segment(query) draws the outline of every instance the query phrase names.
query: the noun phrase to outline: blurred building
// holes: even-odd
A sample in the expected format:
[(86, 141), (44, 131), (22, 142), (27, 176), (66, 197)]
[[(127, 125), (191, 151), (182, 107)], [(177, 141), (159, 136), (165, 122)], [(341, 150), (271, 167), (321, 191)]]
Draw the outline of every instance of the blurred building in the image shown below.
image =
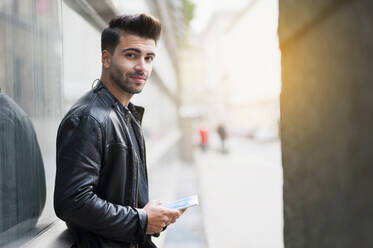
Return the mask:
[[(212, 13), (204, 30), (190, 39), (190, 46), (185, 49), (182, 54), (183, 76), (183, 104), (193, 107), (207, 119), (213, 132), (220, 121), (225, 123), (232, 134), (256, 137), (256, 133), (268, 128), (275, 138), (277, 137), (277, 124), (279, 119), (280, 71), (280, 55), (276, 33), (277, 17), (276, 1), (241, 1), (241, 8), (228, 7), (229, 3), (216, 8)], [(224, 1), (218, 1), (221, 5)]]
[(13, 98), (32, 118), (41, 118), (45, 116), (59, 116), (62, 112), (61, 105), (63, 100), (62, 91), (62, 52), (61, 47), (62, 41), (61, 28), (60, 30), (61, 20), (60, 3), (56, 1), (45, 1), (41, 0), (27, 1), (13, 0), (15, 1), (2, 1), (0, 4), (0, 33), (2, 38), (0, 41), (0, 85), (3, 91)]
[(154, 1), (114, 0), (66, 0), (62, 1), (36, 0), (2, 0), (0, 5), (0, 82), (2, 92), (11, 97), (26, 113), (31, 119), (39, 141), (45, 169), (47, 194), (45, 208), (34, 230), (14, 240), (8, 247), (18, 247), (29, 240), (56, 220), (52, 204), (55, 169), (55, 141), (58, 124), (64, 114), (81, 95), (90, 90), (94, 81), (101, 76), (101, 61), (100, 40), (101, 32), (111, 18), (120, 14), (148, 13), (160, 19), (163, 27), (161, 39), (158, 44), (158, 52), (152, 76), (145, 87), (143, 93), (133, 98), (135, 104), (144, 106), (146, 110), (143, 121), (144, 133), (146, 137), (149, 167), (167, 165), (179, 157), (179, 144), (181, 136), (179, 125), (179, 97), (180, 93), (178, 67), (178, 44), (185, 31), (183, 5), (183, 1), (167, 0)]

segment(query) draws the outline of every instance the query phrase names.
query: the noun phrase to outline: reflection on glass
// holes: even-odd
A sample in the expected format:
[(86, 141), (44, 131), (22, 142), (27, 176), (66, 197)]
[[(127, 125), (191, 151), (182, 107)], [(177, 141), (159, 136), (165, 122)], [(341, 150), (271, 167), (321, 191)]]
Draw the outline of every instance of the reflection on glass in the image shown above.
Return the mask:
[(31, 230), (35, 225), (41, 213), (45, 203), (46, 195), (45, 175), (42, 158), (39, 146), (33, 126), (30, 120), (22, 109), (9, 97), (0, 93), (0, 178), (1, 182), (0, 187), (0, 245), (4, 244), (16, 239), (24, 233)]
[(62, 114), (63, 95), (62, 86), (62, 47), (61, 24), (61, 1), (39, 0), (0, 0), (0, 86), (2, 91), (0, 107), (1, 111), (0, 152), (0, 247), (7, 243), (6, 247), (19, 247), (55, 220), (52, 201), (55, 164), (55, 140), (57, 125)]

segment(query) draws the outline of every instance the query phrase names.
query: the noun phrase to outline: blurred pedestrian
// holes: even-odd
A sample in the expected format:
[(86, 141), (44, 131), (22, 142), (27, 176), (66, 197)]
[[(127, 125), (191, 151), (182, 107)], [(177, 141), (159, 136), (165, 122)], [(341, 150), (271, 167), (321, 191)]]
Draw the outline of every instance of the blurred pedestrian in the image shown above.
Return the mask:
[(200, 127), (199, 129), (200, 145), (202, 151), (205, 152), (207, 150), (208, 142), (208, 134), (207, 129), (203, 128), (205, 127)]
[(220, 123), (217, 128), (217, 132), (221, 142), (221, 153), (223, 153), (223, 154), (228, 152), (226, 145), (227, 133), (226, 129), (223, 123)]
[(171, 210), (161, 207), (159, 201), (149, 201), (147, 169), (143, 134), (141, 124), (144, 108), (133, 105), (130, 101), (134, 94), (140, 93), (150, 75), (156, 54), (156, 43), (161, 33), (161, 26), (158, 20), (146, 14), (131, 16), (120, 16), (111, 20), (108, 28), (103, 30), (101, 38), (101, 50), (102, 72), (100, 82), (74, 105), (61, 122), (57, 137), (57, 167), (54, 200), (56, 215), (65, 221), (75, 238), (75, 246), (85, 248), (113, 247), (130, 248), (148, 248), (157, 247), (151, 240), (151, 235), (157, 236), (168, 225), (174, 222), (184, 212), (180, 210)]

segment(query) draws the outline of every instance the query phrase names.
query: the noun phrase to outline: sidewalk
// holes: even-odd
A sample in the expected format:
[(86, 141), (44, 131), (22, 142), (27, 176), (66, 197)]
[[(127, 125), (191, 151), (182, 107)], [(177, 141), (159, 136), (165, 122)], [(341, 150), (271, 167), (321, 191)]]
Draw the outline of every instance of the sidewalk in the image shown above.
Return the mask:
[[(172, 164), (164, 164), (164, 165), (152, 168), (149, 174), (150, 180), (150, 199), (160, 199), (165, 203), (174, 201), (198, 193), (197, 184), (197, 176), (195, 164), (187, 164), (180, 162), (176, 162)], [(159, 248), (206, 248), (205, 234), (203, 224), (203, 220), (200, 207), (194, 207), (189, 209), (178, 219), (176, 223), (171, 225), (163, 232), (161, 234), (159, 238), (153, 238), (153, 240)]]
[(196, 151), (196, 164), (188, 164), (177, 162), (152, 168), (149, 173), (150, 181), (150, 198), (162, 200), (168, 202), (198, 193), (201, 206), (188, 209), (182, 217), (174, 224), (168, 227), (159, 238), (153, 239), (160, 248), (225, 248), (229, 247), (242, 248), (283, 248), (282, 230), (283, 226), (282, 193), (282, 174), (280, 145), (279, 141), (264, 143), (258, 143), (245, 139), (231, 138), (228, 145), (229, 153), (224, 155), (215, 150), (214, 147), (206, 152)]
[(198, 186), (200, 197), (202, 214), (209, 248), (224, 248), (228, 247), (247, 248), (283, 248), (283, 236), (282, 177), (280, 142), (276, 141), (268, 143), (258, 143), (244, 139), (235, 138), (230, 140), (229, 149), (229, 154), (224, 155), (212, 150), (206, 153), (198, 152), (197, 157)]

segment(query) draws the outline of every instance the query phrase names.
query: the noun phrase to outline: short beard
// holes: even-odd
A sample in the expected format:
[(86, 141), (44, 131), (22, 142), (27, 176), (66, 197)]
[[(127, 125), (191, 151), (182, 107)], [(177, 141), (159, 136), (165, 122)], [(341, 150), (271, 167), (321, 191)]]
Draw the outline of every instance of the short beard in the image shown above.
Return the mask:
[[(112, 81), (122, 90), (130, 94), (136, 94), (141, 93), (142, 89), (137, 89), (130, 87), (129, 86), (129, 82), (128, 78), (137, 74), (139, 73), (126, 73), (126, 79), (123, 79), (119, 71), (114, 68), (114, 72), (113, 70), (110, 70), (109, 75)], [(146, 80), (148, 78), (145, 78), (145, 82)]]

